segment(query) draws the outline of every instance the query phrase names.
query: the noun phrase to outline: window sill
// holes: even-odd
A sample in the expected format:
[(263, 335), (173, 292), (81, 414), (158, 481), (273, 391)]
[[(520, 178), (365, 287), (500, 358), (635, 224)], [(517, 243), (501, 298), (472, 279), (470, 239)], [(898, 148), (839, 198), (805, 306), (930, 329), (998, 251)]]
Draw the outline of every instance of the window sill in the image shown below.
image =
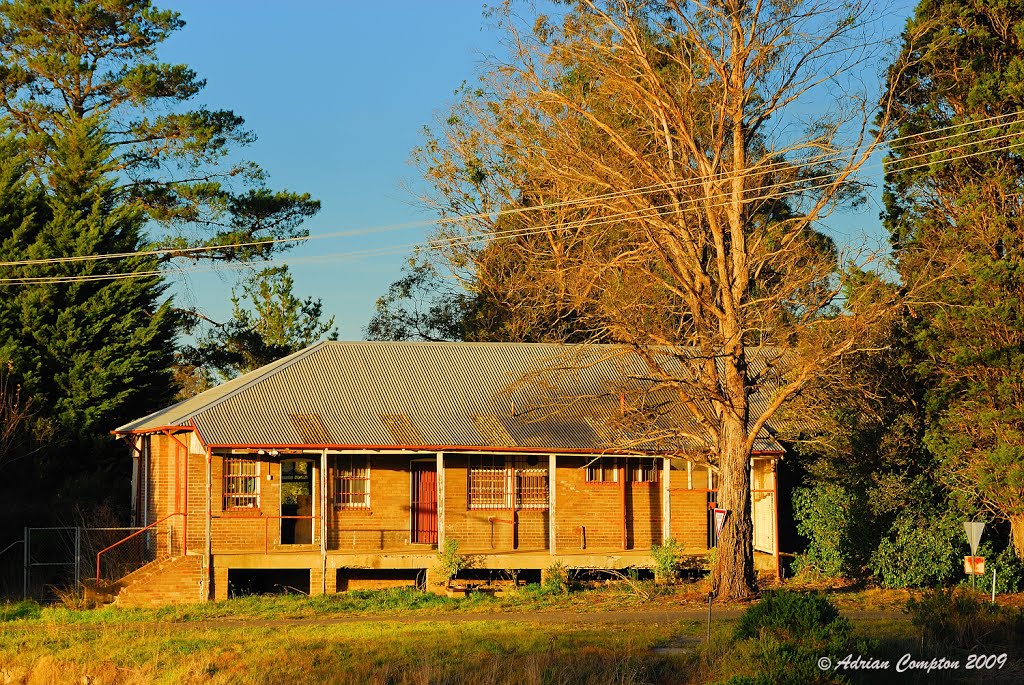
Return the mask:
[(336, 513), (350, 513), (357, 514), (372, 515), (373, 511), (371, 507), (357, 507), (344, 505), (334, 504), (333, 508)]

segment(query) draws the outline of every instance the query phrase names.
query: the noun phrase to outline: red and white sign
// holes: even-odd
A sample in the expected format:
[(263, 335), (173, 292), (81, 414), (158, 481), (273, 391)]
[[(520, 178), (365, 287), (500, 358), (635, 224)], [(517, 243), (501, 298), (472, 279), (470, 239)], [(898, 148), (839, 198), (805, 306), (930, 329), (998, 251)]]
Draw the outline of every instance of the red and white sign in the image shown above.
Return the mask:
[(716, 533), (716, 537), (720, 536), (726, 519), (729, 513), (729, 510), (715, 508), (713, 511), (714, 521)]
[(964, 556), (964, 573), (968, 575), (984, 575), (985, 571), (985, 557), (977, 556)]

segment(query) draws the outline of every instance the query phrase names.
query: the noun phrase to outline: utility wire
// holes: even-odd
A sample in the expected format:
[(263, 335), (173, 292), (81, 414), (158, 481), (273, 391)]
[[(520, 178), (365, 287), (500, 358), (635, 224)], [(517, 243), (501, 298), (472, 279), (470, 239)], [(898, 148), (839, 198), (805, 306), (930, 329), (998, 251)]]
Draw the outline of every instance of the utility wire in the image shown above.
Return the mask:
[[(222, 245), (211, 245), (188, 248), (164, 248), (141, 251), (22, 260), (0, 262), (0, 267), (66, 263), (162, 255), (169, 255), (173, 258), (195, 256), (221, 250), (268, 246), (276, 244), (295, 243), (342, 237), (351, 237), (433, 225), (437, 226), (574, 206), (602, 200), (624, 199), (656, 193), (698, 187), (709, 181), (724, 180), (732, 177), (732, 171), (723, 171), (715, 174), (701, 176), (681, 181), (674, 181), (551, 203), (423, 221), (333, 232), (311, 236), (270, 239)], [(1024, 122), (1024, 110), (968, 122), (972, 125), (1014, 117), (1018, 119), (921, 140), (922, 134), (911, 134), (895, 138), (884, 144), (891, 148), (899, 141), (910, 140), (917, 144), (930, 144), (970, 134), (976, 134)], [(785, 160), (752, 167), (743, 174), (748, 176), (767, 174), (778, 171), (843, 159), (847, 154), (856, 152), (862, 146), (852, 146), (802, 159)], [(933, 155), (942, 150), (933, 150), (900, 158), (897, 163)], [(965, 122), (936, 129), (928, 133), (947, 131), (969, 125)], [(1016, 134), (1005, 134), (983, 142), (997, 141)], [(802, 183), (822, 176), (799, 179), (793, 183)], [(973, 142), (947, 149), (954, 150), (978, 142)]]
[[(704, 204), (708, 199), (725, 198), (727, 194), (719, 194), (714, 196), (690, 199), (681, 203), (674, 202), (631, 210), (595, 218), (538, 226), (533, 226), (434, 239), (426, 243), (426, 248), (465, 246), (505, 237), (523, 237), (545, 233), (558, 229), (567, 229), (598, 226), (619, 222), (625, 219), (640, 219), (658, 215), (659, 210), (676, 208), (680, 204), (686, 205), (701, 204), (701, 210), (727, 206), (731, 201), (710, 205)], [(0, 278), (0, 284), (63, 283), (97, 280), (113, 280), (146, 277), (162, 273), (157, 271), (89, 275)], [(291, 263), (331, 260), (386, 255), (423, 245), (422, 242), (371, 249), (292, 259)], [(795, 186), (791, 189), (746, 198), (747, 203), (780, 198), (834, 186), (834, 181), (808, 186), (804, 183), (817, 177), (804, 179), (775, 184), (768, 189)], [(224, 271), (251, 268), (250, 262), (210, 266), (201, 266), (179, 269), (179, 273)], [(1024, 142), (1016, 142), (998, 148), (979, 150), (952, 157), (943, 157), (942, 162), (950, 162), (1008, 150), (1018, 147)], [(928, 166), (933, 162), (925, 162), (920, 164), (903, 166), (900, 170), (907, 171)], [(947, 148), (943, 152), (965, 148), (979, 143), (973, 142)], [(1015, 134), (1004, 134), (986, 142), (1000, 141), (1018, 136)], [(933, 155), (940, 151), (933, 150), (929, 152), (904, 158), (909, 159)], [(834, 178), (835, 174), (825, 174), (819, 178)], [(259, 264), (282, 263), (270, 261)]]

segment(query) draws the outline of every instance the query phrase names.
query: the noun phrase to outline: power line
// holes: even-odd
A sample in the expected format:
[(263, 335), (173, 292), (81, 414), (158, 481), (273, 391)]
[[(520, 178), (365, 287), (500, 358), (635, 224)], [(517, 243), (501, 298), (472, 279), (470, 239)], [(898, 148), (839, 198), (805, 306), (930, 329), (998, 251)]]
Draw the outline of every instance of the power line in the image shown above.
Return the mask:
[[(666, 204), (636, 209), (590, 219), (582, 219), (565, 223), (532, 226), (473, 234), (465, 236), (434, 239), (426, 243), (426, 248), (459, 245), (466, 246), (498, 238), (530, 236), (549, 232), (555, 229), (570, 229), (605, 225), (631, 219), (640, 219), (658, 215), (658, 210), (674, 208), (680, 203), (672, 202)], [(0, 284), (65, 283), (94, 280), (116, 280), (126, 278), (148, 277), (161, 271), (97, 275), (24, 277), (0, 278)], [(386, 255), (416, 247), (423, 243), (401, 245), (293, 259), (292, 263), (376, 256)], [(746, 202), (755, 202), (804, 193), (833, 186), (835, 181), (808, 186), (803, 184), (817, 177), (776, 184), (768, 188), (781, 188), (795, 186), (790, 190), (746, 198)], [(250, 262), (210, 266), (200, 266), (179, 270), (180, 273), (199, 272), (210, 272), (250, 268)], [(943, 158), (944, 163), (1009, 150), (1024, 144), (1019, 142), (992, 149), (979, 150), (957, 156)], [(692, 199), (682, 204), (696, 204), (727, 195), (720, 194), (714, 196)], [(931, 161), (902, 167), (904, 171), (930, 166)], [(978, 143), (972, 142), (944, 149), (945, 152), (961, 149)], [(990, 140), (997, 141), (1012, 138), (1017, 134), (1004, 134)], [(702, 206), (702, 210), (726, 206), (729, 202)], [(918, 158), (935, 154), (936, 150), (903, 159)], [(830, 173), (816, 178), (835, 178)], [(272, 261), (259, 264), (273, 264), (282, 262)]]
[[(681, 190), (697, 187), (708, 181), (729, 179), (733, 172), (725, 171), (716, 174), (700, 176), (682, 181), (675, 181), (544, 204), (424, 221), (331, 232), (314, 236), (270, 239), (223, 245), (211, 245), (188, 248), (167, 248), (139, 251), (0, 262), (0, 266), (25, 266), (164, 255), (174, 257), (190, 257), (220, 250), (270, 246), (275, 244), (300, 243), (316, 240), (374, 234), (417, 227), (434, 226), (515, 215), (536, 211), (555, 209), (590, 203), (601, 200), (623, 199), (666, 191)], [(1016, 117), (1017, 119), (987, 126), (934, 137), (921, 141), (921, 134), (910, 134), (887, 141), (885, 145), (891, 148), (897, 141), (912, 140), (920, 144), (931, 144), (969, 134), (975, 134), (1024, 122), (1024, 110), (1013, 113), (998, 115), (962, 124), (956, 124), (936, 129), (928, 133), (947, 131), (965, 126)], [(851, 146), (800, 160), (783, 160), (751, 168), (745, 175), (765, 174), (781, 170), (842, 159), (846, 154), (860, 150), (863, 146)], [(899, 162), (934, 155), (936, 149), (927, 152), (900, 158)], [(1014, 134), (1006, 134), (988, 141), (1003, 139)], [(819, 176), (793, 181), (801, 183)], [(948, 149), (958, 149), (968, 144)], [(705, 196), (705, 200), (716, 196)]]

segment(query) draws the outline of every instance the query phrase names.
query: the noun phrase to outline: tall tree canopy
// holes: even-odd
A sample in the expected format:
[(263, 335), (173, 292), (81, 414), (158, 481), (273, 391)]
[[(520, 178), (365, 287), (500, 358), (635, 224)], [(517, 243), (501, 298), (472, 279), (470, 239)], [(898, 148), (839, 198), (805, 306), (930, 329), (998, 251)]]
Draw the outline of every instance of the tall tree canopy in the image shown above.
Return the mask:
[[(264, 174), (257, 165), (239, 158), (237, 150), (255, 139), (240, 116), (229, 110), (185, 109), (206, 83), (185, 65), (160, 63), (156, 47), (185, 24), (176, 12), (155, 8), (149, 0), (10, 0), (0, 3), (0, 114), (6, 115), (28, 151), (32, 172), (47, 185), (52, 185), (52, 171), (57, 163), (55, 143), (88, 119), (101, 125), (103, 144), (109, 147), (109, 161), (118, 203), (138, 207), (147, 218), (158, 220), (169, 229), (163, 242), (179, 248), (222, 246), (301, 236), (296, 226), (319, 209), (319, 204), (305, 195), (263, 189)], [(276, 248), (272, 243), (194, 252), (192, 257), (243, 258), (268, 255)], [(187, 233), (180, 230), (183, 223), (194, 227)]]
[[(166, 262), (176, 258), (229, 260), (263, 258), (305, 234), (299, 224), (320, 208), (308, 195), (270, 190), (259, 167), (241, 158), (240, 149), (255, 138), (236, 113), (191, 105), (205, 83), (187, 66), (160, 62), (156, 52), (161, 43), (184, 25), (177, 13), (156, 8), (149, 0), (7, 0), (0, 3), (0, 238), (0, 360), (9, 363), (34, 411), (53, 426), (55, 439), (33, 463), (35, 479), (23, 478), (13, 496), (47, 503), (42, 515), (67, 515), (70, 508), (111, 496), (110, 482), (124, 482), (124, 449), (113, 445), (108, 431), (125, 420), (165, 405), (174, 394), (171, 378), (175, 338), (182, 322), (168, 298)], [(78, 490), (61, 501), (54, 493)]]
[[(1024, 6), (1019, 0), (1003, 2), (923, 0), (908, 25), (903, 52), (911, 67), (890, 78), (890, 91), (897, 103), (900, 139), (893, 148), (886, 180), (886, 220), (903, 278), (931, 282), (915, 312), (914, 336), (921, 359), (918, 370), (929, 383), (927, 444), (940, 459), (942, 474), (967, 512), (983, 510), (1010, 522), (1017, 555), (1024, 558), (1024, 161), (1020, 149), (1024, 128)], [(942, 139), (925, 134), (944, 128)], [(905, 163), (927, 158), (927, 166)]]
[(232, 291), (233, 317), (225, 323), (209, 322), (196, 345), (185, 349), (183, 356), (186, 362), (202, 372), (214, 371), (224, 380), (263, 366), (324, 339), (337, 339), (337, 330), (333, 329), (334, 317), (324, 320), (321, 300), (310, 298), (301, 299), (294, 294), (294, 282), (286, 266), (263, 268), (241, 285), (241, 292)]
[[(531, 31), (519, 30), (509, 6), (501, 16), (511, 32), (512, 58), (492, 67), (479, 85), (470, 87), (417, 153), (433, 190), (429, 199), (446, 220), (435, 244), (452, 270), (470, 270), (478, 283), (493, 283), (506, 302), (557, 321), (571, 312), (572, 328), (591, 339), (617, 343), (641, 355), (649, 367), (648, 393), (626, 400), (639, 422), (653, 411), (688, 411), (698, 429), (680, 437), (719, 470), (719, 504), (729, 511), (711, 581), (716, 592), (727, 597), (747, 596), (753, 587), (749, 460), (757, 435), (785, 402), (869, 338), (862, 333), (890, 315), (886, 291), (872, 278), (847, 279), (836, 247), (815, 228), (820, 220), (854, 195), (854, 176), (878, 141), (868, 132), (873, 96), (836, 102), (834, 93), (856, 93), (846, 76), (870, 56), (866, 8), (857, 3), (712, 1), (700, 4), (635, 0), (581, 0), (566, 4), (559, 18), (538, 17)], [(810, 100), (822, 115), (801, 129), (788, 112)], [(522, 265), (511, 273), (491, 267), (497, 245), (504, 265)], [(754, 406), (749, 398), (758, 391), (769, 394), (768, 404)], [(673, 399), (666, 405), (647, 401), (668, 392)]]

